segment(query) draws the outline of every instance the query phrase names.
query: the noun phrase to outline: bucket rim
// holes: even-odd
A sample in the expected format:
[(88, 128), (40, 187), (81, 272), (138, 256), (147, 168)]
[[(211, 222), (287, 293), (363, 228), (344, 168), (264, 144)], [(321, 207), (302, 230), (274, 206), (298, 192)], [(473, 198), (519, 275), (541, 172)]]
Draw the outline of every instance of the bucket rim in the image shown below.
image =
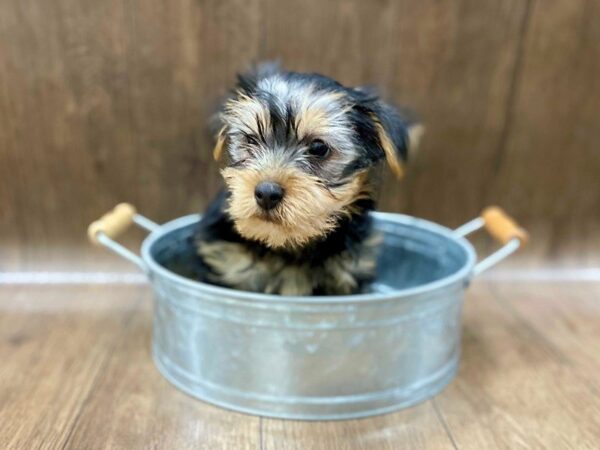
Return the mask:
[(372, 217), (376, 220), (398, 223), (404, 225), (420, 228), (452, 241), (460, 246), (466, 252), (466, 261), (459, 270), (443, 278), (417, 286), (386, 292), (376, 292), (360, 294), (342, 295), (292, 296), (259, 293), (234, 289), (210, 284), (185, 277), (169, 270), (158, 263), (151, 254), (151, 248), (157, 241), (170, 232), (190, 225), (200, 220), (201, 214), (194, 214), (183, 216), (162, 224), (145, 238), (141, 247), (141, 256), (148, 270), (148, 274), (151, 284), (153, 276), (157, 274), (176, 284), (212, 295), (221, 295), (230, 299), (245, 301), (272, 303), (334, 304), (343, 304), (399, 300), (423, 294), (429, 294), (435, 291), (451, 286), (462, 281), (466, 287), (471, 278), (476, 259), (476, 253), (470, 242), (463, 237), (456, 235), (451, 229), (427, 220), (403, 214), (383, 212), (371, 212)]

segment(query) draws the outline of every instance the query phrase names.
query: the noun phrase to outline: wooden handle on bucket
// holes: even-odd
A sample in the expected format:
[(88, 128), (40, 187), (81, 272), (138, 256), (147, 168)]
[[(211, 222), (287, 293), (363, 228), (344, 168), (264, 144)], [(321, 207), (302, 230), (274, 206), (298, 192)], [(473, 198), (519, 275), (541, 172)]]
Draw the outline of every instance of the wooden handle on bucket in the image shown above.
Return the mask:
[(483, 210), (481, 216), (485, 223), (485, 227), (492, 237), (501, 243), (506, 244), (515, 238), (519, 239), (521, 241), (521, 245), (525, 245), (529, 238), (528, 233), (522, 228), (504, 211), (500, 208), (496, 206), (492, 206)]
[(115, 238), (122, 233), (132, 224), (134, 215), (136, 214), (136, 210), (134, 206), (128, 203), (120, 203), (111, 211), (102, 216), (99, 220), (95, 221), (89, 225), (87, 233), (90, 241), (98, 246), (97, 234), (101, 232), (111, 238)]

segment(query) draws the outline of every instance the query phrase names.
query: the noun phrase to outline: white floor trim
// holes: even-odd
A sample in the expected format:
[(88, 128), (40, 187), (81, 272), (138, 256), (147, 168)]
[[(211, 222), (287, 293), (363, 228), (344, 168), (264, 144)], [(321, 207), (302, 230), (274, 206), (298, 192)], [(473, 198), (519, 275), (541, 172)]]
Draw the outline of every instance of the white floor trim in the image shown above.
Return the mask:
[[(118, 284), (136, 285), (147, 283), (147, 278), (143, 273), (117, 272), (0, 272), (0, 285), (49, 285)], [(600, 282), (600, 267), (598, 268), (573, 268), (527, 269), (493, 269), (477, 278), (485, 281), (512, 282)]]
[(550, 268), (546, 269), (492, 269), (481, 276), (480, 279), (488, 281), (525, 282), (600, 282), (600, 268)]
[(146, 275), (139, 273), (115, 272), (4, 272), (0, 272), (0, 285), (62, 285), (71, 284), (75, 285), (88, 284), (142, 284), (147, 282)]

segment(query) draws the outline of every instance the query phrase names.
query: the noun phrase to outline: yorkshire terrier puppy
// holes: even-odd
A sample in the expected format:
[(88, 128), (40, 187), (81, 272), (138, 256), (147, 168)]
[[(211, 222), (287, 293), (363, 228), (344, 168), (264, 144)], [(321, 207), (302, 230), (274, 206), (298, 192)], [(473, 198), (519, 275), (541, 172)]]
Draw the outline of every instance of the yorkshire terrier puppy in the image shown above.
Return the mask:
[(282, 295), (337, 295), (361, 292), (375, 275), (378, 237), (372, 230), (369, 212), (375, 208), (371, 169), (384, 158), (396, 176), (401, 176), (409, 148), (414, 146), (420, 127), (372, 93), (362, 88), (349, 88), (323, 75), (288, 72), (266, 63), (239, 77), (234, 93), (224, 104), (218, 115), (220, 128), (214, 153), (217, 160), (226, 152), (229, 164), (221, 172), (227, 187), (211, 204), (200, 222), (195, 240), (202, 267), (200, 278), (204, 281), (236, 289)]

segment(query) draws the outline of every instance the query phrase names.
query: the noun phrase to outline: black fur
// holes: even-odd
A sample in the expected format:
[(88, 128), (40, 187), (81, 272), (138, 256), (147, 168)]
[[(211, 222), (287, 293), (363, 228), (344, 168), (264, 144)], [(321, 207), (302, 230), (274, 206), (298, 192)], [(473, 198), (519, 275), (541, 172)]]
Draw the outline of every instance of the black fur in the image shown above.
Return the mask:
[[(330, 258), (346, 251), (351, 253), (358, 252), (361, 244), (370, 235), (372, 219), (368, 213), (374, 209), (375, 203), (370, 199), (357, 200), (357, 213), (348, 218), (343, 218), (336, 229), (325, 237), (317, 240), (305, 247), (294, 250), (272, 249), (259, 242), (247, 240), (236, 231), (232, 220), (226, 212), (226, 206), (228, 193), (222, 190), (209, 206), (203, 216), (195, 236), (196, 241), (210, 242), (221, 241), (243, 244), (246, 249), (252, 253), (257, 261), (268, 253), (281, 257), (288, 265), (301, 264), (308, 264), (315, 271), (321, 270), (324, 262)], [(216, 273), (198, 257), (195, 276), (198, 280), (227, 287), (227, 284), (217, 282), (220, 275)], [(357, 292), (363, 291), (374, 278), (370, 275), (364, 275), (357, 279)], [(329, 293), (321, 286), (315, 286), (312, 295), (325, 295)]]
[(258, 66), (247, 73), (238, 75), (237, 89), (250, 96), (256, 96), (264, 101), (268, 105), (275, 143), (283, 145), (289, 141), (297, 125), (294, 121), (294, 117), (289, 107), (284, 108), (286, 112), (284, 116), (278, 106), (278, 99), (259, 90), (258, 83), (262, 78), (274, 74), (290, 81), (311, 84), (325, 92), (339, 92), (344, 94), (352, 104), (352, 109), (349, 115), (356, 132), (356, 140), (365, 151), (347, 170), (348, 175), (376, 163), (385, 157), (373, 117), (377, 118), (389, 136), (398, 154), (402, 160), (406, 161), (408, 156), (408, 128), (416, 119), (410, 118), (410, 114), (401, 115), (396, 108), (382, 101), (373, 88), (349, 88), (332, 79), (317, 73), (304, 73), (281, 71), (278, 65), (273, 63), (267, 63)]
[[(239, 75), (235, 93), (259, 99), (268, 112), (271, 129), (265, 131), (265, 125), (256, 117), (258, 136), (246, 136), (246, 140), (260, 140), (263, 145), (284, 148), (298, 140), (298, 124), (296, 113), (289, 104), (284, 104), (272, 93), (259, 89), (259, 83), (262, 78), (274, 75), (293, 84), (308, 85), (324, 93), (339, 93), (345, 105), (349, 106), (347, 114), (353, 133), (353, 145), (358, 149), (354, 158), (344, 169), (340, 179), (323, 179), (322, 184), (332, 190), (352, 180), (353, 175), (373, 166), (386, 157), (379, 130), (382, 126), (402, 161), (406, 160), (408, 147), (408, 128), (410, 120), (398, 113), (396, 109), (384, 102), (373, 92), (364, 88), (349, 88), (323, 75), (312, 73), (307, 74), (281, 71), (277, 65), (267, 64), (257, 67), (248, 73)], [(363, 244), (372, 233), (369, 213), (376, 207), (373, 197), (358, 197), (348, 210), (352, 211), (350, 216), (343, 215), (338, 221), (336, 227), (324, 236), (316, 238), (301, 247), (272, 248), (262, 242), (247, 239), (237, 232), (234, 222), (227, 211), (229, 193), (224, 189), (208, 207), (198, 228), (195, 238), (198, 243), (222, 242), (240, 244), (257, 261), (266, 256), (276, 256), (289, 265), (302, 266), (308, 265), (313, 271), (319, 271), (327, 260), (343, 255), (358, 255)], [(199, 276), (201, 280), (219, 284), (219, 274), (213, 272), (209, 266), (199, 260)], [(357, 280), (359, 291), (371, 278), (359, 274)], [(325, 293), (325, 286), (315, 286), (312, 294)], [(230, 167), (243, 167), (243, 161), (230, 161)], [(313, 175), (318, 175), (318, 170), (311, 166), (304, 169)]]
[(246, 239), (235, 230), (234, 222), (226, 212), (227, 200), (229, 195), (226, 190), (222, 190), (208, 207), (201, 220), (196, 235), (196, 240), (205, 242), (224, 241), (243, 244), (258, 257), (271, 253), (277, 254), (291, 264), (298, 263), (307, 263), (316, 268), (325, 260), (344, 251), (353, 251), (369, 234), (371, 230), (371, 218), (368, 213), (375, 209), (375, 201), (371, 199), (360, 199), (355, 202), (356, 213), (351, 216), (340, 219), (335, 230), (323, 238), (316, 240), (308, 245), (299, 249), (273, 249), (259, 242)]

